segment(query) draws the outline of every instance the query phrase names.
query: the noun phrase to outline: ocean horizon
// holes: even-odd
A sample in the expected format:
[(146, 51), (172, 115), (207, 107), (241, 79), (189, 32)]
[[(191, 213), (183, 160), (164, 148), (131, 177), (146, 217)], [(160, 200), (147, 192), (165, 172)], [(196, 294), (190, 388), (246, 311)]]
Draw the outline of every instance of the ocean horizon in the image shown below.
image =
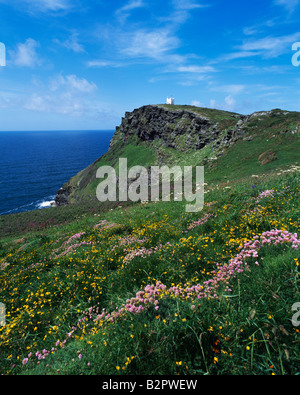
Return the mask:
[(55, 198), (57, 190), (72, 177), (95, 161), (107, 151), (114, 132), (113, 130), (85, 130), (49, 131), (0, 131), (0, 215), (4, 215), (35, 210), (50, 207)]

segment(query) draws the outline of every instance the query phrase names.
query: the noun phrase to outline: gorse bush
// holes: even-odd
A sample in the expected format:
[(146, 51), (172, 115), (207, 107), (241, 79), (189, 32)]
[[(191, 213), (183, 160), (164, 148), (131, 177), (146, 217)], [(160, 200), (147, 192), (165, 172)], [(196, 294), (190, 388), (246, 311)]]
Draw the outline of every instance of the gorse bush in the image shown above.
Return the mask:
[[(183, 202), (137, 204), (130, 207), (119, 206), (104, 212), (82, 213), (74, 221), (70, 215), (68, 224), (52, 225), (17, 236), (1, 239), (0, 266), (0, 300), (6, 306), (6, 325), (0, 328), (0, 373), (5, 374), (247, 374), (299, 374), (300, 359), (299, 348), (299, 329), (292, 322), (294, 304), (300, 302), (299, 283), (299, 208), (300, 198), (299, 175), (293, 175), (254, 184), (246, 182), (237, 186), (212, 187), (206, 195), (205, 210), (196, 214), (185, 214)], [(33, 214), (27, 213), (28, 222)]]

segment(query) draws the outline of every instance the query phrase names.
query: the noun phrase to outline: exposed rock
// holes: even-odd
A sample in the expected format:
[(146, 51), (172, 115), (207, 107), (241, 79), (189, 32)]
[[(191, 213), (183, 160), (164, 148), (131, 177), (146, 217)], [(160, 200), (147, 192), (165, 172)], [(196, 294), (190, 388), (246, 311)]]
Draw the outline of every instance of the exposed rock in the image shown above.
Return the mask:
[(71, 194), (74, 188), (66, 184), (63, 187), (58, 190), (56, 194), (55, 203), (57, 207), (62, 206), (64, 206), (69, 204), (69, 200), (68, 199)]
[[(224, 150), (240, 139), (244, 138), (245, 133), (243, 129), (249, 118), (248, 116), (241, 115), (218, 110), (194, 108), (189, 106), (173, 106), (167, 107), (159, 105), (147, 105), (130, 112), (126, 112), (111, 141), (107, 157), (111, 159), (116, 158), (122, 150), (128, 143), (133, 144), (146, 143), (150, 150), (155, 151), (157, 162), (152, 165), (164, 165), (164, 156), (161, 152), (165, 146), (186, 153), (193, 151), (198, 151), (210, 145), (214, 152), (210, 158), (203, 158), (203, 164), (208, 164), (223, 154)], [(85, 169), (62, 187), (57, 193), (55, 201), (57, 206), (69, 205), (70, 201), (78, 201), (82, 199), (79, 192), (85, 189), (95, 178), (97, 163), (101, 158)]]
[[(142, 141), (150, 142), (160, 139), (165, 147), (171, 147), (179, 151), (198, 150), (215, 141), (220, 137), (221, 132), (217, 122), (211, 120), (195, 112), (184, 110), (171, 110), (168, 108), (152, 105), (148, 105), (135, 110), (131, 113), (127, 112), (122, 120), (121, 126), (116, 128), (116, 132), (111, 142), (110, 148), (118, 141), (122, 140), (126, 143), (130, 137), (134, 134)], [(241, 129), (245, 120), (239, 120), (236, 129), (229, 130), (226, 136), (221, 139), (220, 145), (223, 146), (242, 136)], [(186, 136), (183, 142), (181, 136)]]

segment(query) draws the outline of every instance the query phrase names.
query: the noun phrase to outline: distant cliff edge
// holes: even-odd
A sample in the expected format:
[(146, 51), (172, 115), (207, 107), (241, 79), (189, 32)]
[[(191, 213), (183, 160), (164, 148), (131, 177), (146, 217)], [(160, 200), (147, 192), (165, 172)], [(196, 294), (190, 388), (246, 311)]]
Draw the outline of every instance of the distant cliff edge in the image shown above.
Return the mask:
[(87, 200), (96, 200), (96, 189), (98, 182), (96, 175), (97, 169), (103, 165), (114, 166), (117, 171), (119, 158), (127, 158), (128, 166), (141, 165), (147, 167), (154, 165), (208, 165), (220, 157), (233, 145), (240, 140), (251, 141), (258, 128), (259, 121), (263, 127), (269, 127), (270, 119), (274, 122), (279, 124), (287, 115), (293, 114), (299, 119), (299, 113), (285, 112), (281, 110), (275, 110), (264, 112), (258, 112), (248, 116), (226, 111), (189, 106), (171, 105), (147, 105), (126, 113), (121, 123), (117, 128), (110, 144), (109, 151), (88, 167), (76, 175), (59, 189), (55, 199), (57, 206), (65, 205)]

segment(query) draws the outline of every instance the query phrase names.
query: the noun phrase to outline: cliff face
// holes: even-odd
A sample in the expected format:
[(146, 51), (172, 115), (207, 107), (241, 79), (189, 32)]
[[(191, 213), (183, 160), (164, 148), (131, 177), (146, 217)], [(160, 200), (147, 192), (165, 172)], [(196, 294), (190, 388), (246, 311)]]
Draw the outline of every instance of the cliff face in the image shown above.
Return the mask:
[[(219, 141), (219, 144), (231, 142), (242, 136), (241, 129), (243, 116), (236, 114), (223, 111), (203, 109), (204, 111), (195, 107), (185, 106), (160, 106), (148, 105), (125, 114), (121, 126), (116, 128), (116, 132), (111, 143), (111, 147), (122, 138), (126, 143), (132, 135), (136, 135), (140, 141), (149, 142), (156, 140), (161, 140), (165, 147), (170, 147), (183, 152), (190, 150), (200, 150), (210, 143)], [(229, 126), (233, 127), (228, 129), (228, 134), (221, 134)], [(236, 124), (240, 121), (239, 125)]]
[[(234, 142), (243, 135), (242, 130), (243, 116), (223, 111), (197, 108), (189, 106), (147, 105), (126, 114), (120, 126), (118, 126), (110, 144), (109, 151), (101, 158), (67, 182), (57, 193), (56, 204), (60, 206), (88, 198), (92, 199), (95, 194), (91, 187), (88, 194), (86, 191), (96, 178), (96, 171), (100, 164), (116, 165), (114, 159), (128, 156), (129, 162), (134, 155), (138, 156), (144, 149), (145, 155), (141, 154), (140, 162), (135, 164), (145, 165), (144, 160), (146, 156), (152, 158), (146, 165), (152, 165), (166, 163), (165, 149), (169, 149), (168, 156), (170, 156), (170, 150), (180, 153), (186, 153), (200, 151), (205, 147), (211, 145), (218, 151)], [(131, 154), (125, 152), (130, 145)], [(132, 153), (133, 146), (138, 149)]]
[[(208, 169), (214, 169), (222, 157), (235, 148), (238, 141), (248, 144), (243, 149), (256, 161), (256, 157), (259, 144), (263, 141), (265, 145), (260, 155), (267, 150), (276, 151), (278, 144), (282, 144), (281, 137), (286, 134), (298, 135), (300, 126), (299, 113), (286, 112), (279, 110), (255, 113), (249, 116), (218, 110), (187, 106), (165, 105), (148, 105), (127, 113), (112, 138), (108, 152), (88, 167), (76, 175), (57, 192), (56, 202), (58, 206), (85, 200), (96, 199), (96, 189), (98, 182), (96, 174), (99, 167), (105, 165), (113, 166), (118, 172), (118, 158), (128, 158), (128, 167), (139, 165), (148, 168), (153, 165), (170, 165), (191, 166), (206, 165)], [(247, 167), (247, 161), (243, 158), (242, 165)], [(229, 163), (233, 162), (237, 156), (235, 153)], [(277, 157), (274, 153), (273, 160)]]

